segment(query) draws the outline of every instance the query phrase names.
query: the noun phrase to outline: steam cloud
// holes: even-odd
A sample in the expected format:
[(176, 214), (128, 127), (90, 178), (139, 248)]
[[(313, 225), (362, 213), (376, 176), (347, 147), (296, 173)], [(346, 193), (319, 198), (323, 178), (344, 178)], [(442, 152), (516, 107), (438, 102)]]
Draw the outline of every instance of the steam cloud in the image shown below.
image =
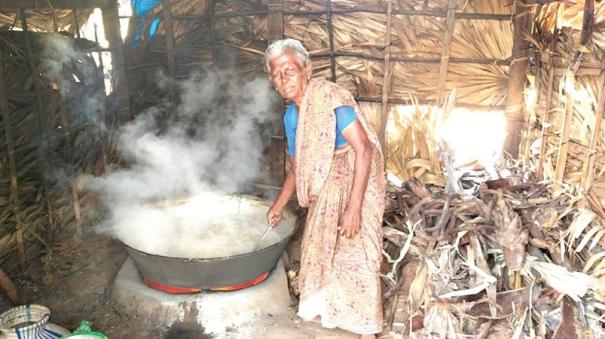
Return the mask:
[[(278, 122), (279, 113), (272, 108), (278, 98), (265, 78), (259, 78), (248, 81), (240, 78), (226, 78), (213, 71), (195, 74), (185, 81), (177, 83), (158, 75), (158, 84), (174, 90), (179, 98), (178, 104), (168, 103), (141, 112), (134, 120), (121, 127), (114, 133), (120, 157), (126, 165), (122, 168), (107, 172), (103, 177), (85, 177), (85, 185), (87, 189), (96, 193), (108, 211), (107, 219), (101, 226), (101, 230), (107, 231), (135, 247), (142, 247), (145, 243), (164, 242), (177, 231), (169, 221), (170, 217), (161, 216), (152, 207), (154, 201), (200, 195), (209, 196), (209, 192), (225, 194), (238, 192), (258, 177), (261, 167), (262, 151), (268, 138), (258, 132)], [(65, 81), (64, 65), (77, 62), (83, 58), (82, 53), (74, 49), (68, 40), (58, 35), (47, 40), (45, 68), (50, 75), (56, 77), (66, 97), (72, 97), (74, 93), (69, 81)], [(98, 103), (102, 101), (102, 92), (99, 97), (93, 96), (85, 103), (83, 111), (90, 114), (99, 109)], [(179, 230), (184, 234), (191, 234), (195, 229)], [(139, 222), (133, 222), (133, 215), (140, 216)], [(82, 77), (92, 77), (93, 73), (83, 73)]]
[[(152, 203), (163, 199), (204, 195), (207, 199), (214, 199), (208, 192), (232, 193), (237, 192), (258, 177), (261, 165), (263, 139), (259, 132), (261, 126), (272, 122), (278, 115), (271, 108), (277, 98), (264, 78), (247, 81), (225, 78), (213, 72), (204, 75), (198, 74), (183, 82), (175, 85), (181, 95), (174, 118), (167, 119), (162, 109), (154, 108), (142, 113), (133, 121), (122, 127), (118, 133), (118, 147), (122, 158), (129, 164), (127, 168), (111, 172), (102, 177), (87, 179), (88, 187), (100, 195), (109, 211), (109, 218), (105, 225), (118, 238), (134, 247), (154, 253), (164, 250), (167, 238), (182, 239), (179, 249), (170, 249), (180, 253), (187, 252), (181, 247), (190, 247), (194, 253), (196, 243), (185, 239), (195, 239), (194, 234), (211, 233), (200, 228), (205, 222), (198, 217), (199, 223), (182, 223), (178, 228), (170, 221), (172, 217), (154, 209)], [(222, 227), (214, 224), (215, 228)]]

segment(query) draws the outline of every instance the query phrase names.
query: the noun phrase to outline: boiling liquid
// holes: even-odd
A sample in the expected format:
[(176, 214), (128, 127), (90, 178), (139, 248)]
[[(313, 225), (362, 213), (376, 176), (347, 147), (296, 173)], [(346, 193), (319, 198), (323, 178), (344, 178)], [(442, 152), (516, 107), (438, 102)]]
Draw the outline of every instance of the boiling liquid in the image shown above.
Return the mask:
[[(234, 199), (225, 199), (220, 201), (193, 199), (183, 204), (159, 208), (151, 208), (147, 206), (141, 206), (124, 212), (121, 221), (116, 229), (119, 238), (126, 244), (134, 248), (147, 253), (171, 257), (192, 258), (211, 258), (224, 257), (247, 253), (253, 251), (268, 225), (265, 217), (266, 209), (263, 205), (253, 206)], [(270, 230), (257, 249), (265, 248), (278, 242), (284, 238), (275, 230)]]

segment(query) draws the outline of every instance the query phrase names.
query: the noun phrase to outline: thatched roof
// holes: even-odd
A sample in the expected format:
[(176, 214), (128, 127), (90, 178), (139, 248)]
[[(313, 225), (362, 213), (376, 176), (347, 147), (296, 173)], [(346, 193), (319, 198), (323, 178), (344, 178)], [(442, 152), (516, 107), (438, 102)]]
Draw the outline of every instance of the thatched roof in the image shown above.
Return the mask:
[[(102, 156), (101, 152), (109, 146), (101, 147), (100, 129), (96, 128), (85, 115), (94, 113), (89, 111), (85, 112), (85, 100), (103, 92), (102, 83), (89, 71), (96, 72), (96, 66), (91, 57), (81, 53), (82, 58), (62, 67), (62, 82), (57, 81), (42, 65), (41, 56), (44, 50), (44, 43), (51, 35), (46, 33), (33, 33), (31, 44), (34, 64), (41, 73), (41, 77), (33, 77), (26, 50), (25, 32), (0, 32), (0, 53), (3, 57), (1, 64), (4, 84), (5, 98), (9, 110), (0, 109), (2, 125), (0, 129), (0, 195), (0, 263), (7, 272), (16, 268), (17, 259), (24, 260), (38, 256), (41, 247), (48, 247), (49, 237), (53, 234), (48, 230), (58, 230), (71, 224), (80, 217), (73, 208), (78, 202), (73, 200), (84, 196), (72, 190), (75, 184), (74, 173), (81, 172), (93, 173), (99, 170)], [(94, 44), (90, 41), (74, 39), (53, 34), (54, 39), (58, 39), (75, 50), (88, 49)]]
[[(259, 9), (256, 4), (244, 1), (217, 2), (215, 9), (209, 8), (207, 1), (190, 0), (172, 2), (178, 74), (185, 75), (193, 68), (212, 64), (212, 31), (209, 25), (213, 22), (215, 38), (215, 59), (218, 66), (235, 70), (241, 73), (262, 74), (262, 54), (268, 43), (265, 4)], [(389, 96), (398, 100), (418, 99), (422, 102), (435, 102), (444, 36), (447, 1), (430, 1), (425, 7), (425, 1), (394, 1), (391, 34), (391, 65), (393, 73)], [(462, 18), (455, 20), (446, 90), (457, 87), (459, 104), (478, 105), (503, 105), (512, 40), (510, 20), (474, 20)], [(336, 57), (336, 80), (361, 97), (380, 98), (382, 91), (384, 64), (384, 48), (387, 16), (385, 1), (332, 1), (332, 17), (334, 49)], [(326, 1), (284, 1), (284, 36), (302, 40), (313, 57), (316, 76), (330, 77), (330, 52)], [(511, 8), (500, 1), (460, 1), (457, 5), (457, 13), (481, 13), (510, 15)], [(154, 55), (146, 57), (146, 62), (167, 64), (162, 31), (150, 51)], [(412, 15), (401, 15), (405, 12), (428, 13), (432, 16)], [(316, 15), (290, 14), (303, 11), (321, 13)], [(244, 12), (259, 14), (255, 16), (232, 16)], [(195, 16), (207, 14), (206, 19), (193, 20)], [(214, 20), (207, 20), (213, 10)], [(141, 76), (134, 71), (133, 77)]]
[[(588, 154), (595, 154), (595, 166), (589, 171), (595, 174), (595, 183), (593, 191), (605, 206), (605, 192), (602, 188), (604, 180), (603, 171), (605, 164), (605, 135), (601, 126), (601, 131), (594, 131), (597, 114), (603, 114), (596, 111), (599, 92), (599, 75), (601, 68), (602, 50), (605, 45), (605, 2), (596, 3), (592, 20), (592, 33), (585, 45), (581, 45), (584, 11), (585, 1), (578, 1), (572, 4), (555, 3), (537, 8), (536, 16), (538, 25), (538, 30), (533, 42), (540, 52), (540, 94), (537, 111), (538, 120), (534, 126), (533, 143), (537, 146), (541, 144), (542, 126), (546, 126), (544, 139), (545, 153), (541, 161), (537, 155), (535, 161), (543, 164), (545, 178), (554, 178), (557, 159), (560, 153), (562, 130), (567, 127), (570, 134), (569, 150), (563, 178), (566, 184), (582, 186), (588, 170), (585, 166)], [(572, 98), (573, 109), (569, 125), (565, 126), (566, 107), (568, 93)], [(580, 60), (574, 79), (566, 83), (565, 74), (574, 64), (576, 59)], [(553, 68), (553, 75), (551, 101), (548, 103), (548, 91), (550, 75), (549, 66)], [(595, 150), (588, 150), (594, 134), (599, 144)]]
[[(92, 9), (81, 9), (76, 11), (75, 17), (73, 10), (27, 10), (26, 13), (28, 27), (30, 30), (44, 32), (54, 32), (56, 23), (58, 31), (70, 32), (75, 35), (75, 24), (77, 21), (79, 27), (83, 26), (92, 12)], [(15, 27), (21, 28), (20, 17), (16, 11), (0, 11), (0, 30), (9, 30)]]

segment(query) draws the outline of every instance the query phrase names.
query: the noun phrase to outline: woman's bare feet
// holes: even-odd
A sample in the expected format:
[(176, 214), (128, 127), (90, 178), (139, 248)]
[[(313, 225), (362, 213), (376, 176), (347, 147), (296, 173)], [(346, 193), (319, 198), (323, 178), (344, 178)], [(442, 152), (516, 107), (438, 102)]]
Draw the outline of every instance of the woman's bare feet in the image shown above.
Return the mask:
[(376, 339), (376, 335), (372, 334), (368, 334), (370, 335), (360, 335), (360, 339)]

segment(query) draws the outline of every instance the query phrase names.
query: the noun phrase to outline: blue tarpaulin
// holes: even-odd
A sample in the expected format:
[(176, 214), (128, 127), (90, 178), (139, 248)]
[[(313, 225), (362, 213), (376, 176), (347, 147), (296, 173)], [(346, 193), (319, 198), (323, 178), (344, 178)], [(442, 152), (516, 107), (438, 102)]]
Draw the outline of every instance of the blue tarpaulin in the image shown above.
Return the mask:
[[(146, 23), (148, 18), (148, 14), (152, 12), (156, 8), (161, 5), (162, 0), (131, 0), (133, 11), (136, 17), (134, 37), (133, 42), (134, 48), (138, 48), (139, 43), (141, 36), (146, 33), (144, 32)], [(147, 39), (152, 38), (157, 32), (160, 22), (159, 15), (151, 19), (148, 31)]]

